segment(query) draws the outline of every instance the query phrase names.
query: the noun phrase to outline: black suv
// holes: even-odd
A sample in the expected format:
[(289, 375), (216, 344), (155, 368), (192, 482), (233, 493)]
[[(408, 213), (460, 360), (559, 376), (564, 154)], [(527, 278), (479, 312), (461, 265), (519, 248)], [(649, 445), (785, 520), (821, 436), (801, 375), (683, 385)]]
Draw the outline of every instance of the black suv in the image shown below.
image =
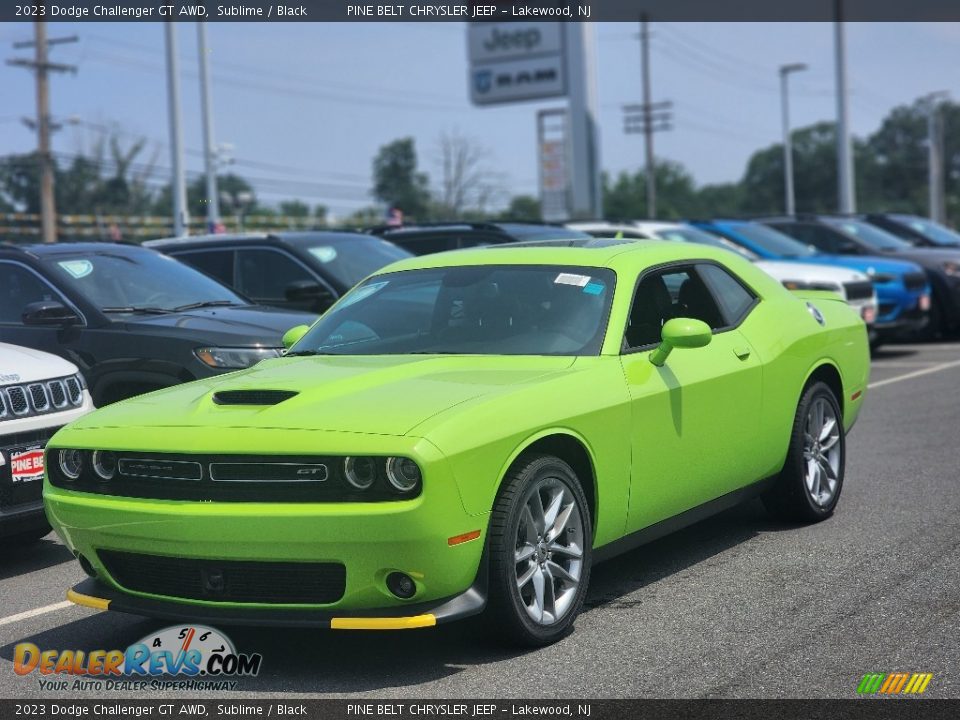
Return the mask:
[(211, 276), (260, 304), (321, 313), (349, 289), (372, 273), (397, 260), (411, 257), (409, 253), (379, 238), (360, 233), (317, 231), (313, 232), (281, 232), (262, 234), (217, 235), (197, 236), (149, 241), (143, 244), (172, 256)]
[(439, 252), (464, 248), (521, 241), (579, 239), (588, 239), (592, 236), (585, 233), (560, 226), (531, 223), (512, 222), (494, 223), (460, 223), (453, 222), (400, 226), (383, 226), (371, 228), (366, 231), (401, 247), (418, 256)]
[(163, 254), (136, 246), (107, 243), (63, 243), (46, 245), (13, 246), (0, 244), (0, 340), (60, 355), (80, 367), (97, 406), (156, 389), (249, 366), (264, 358), (280, 355), (283, 333), (293, 326), (312, 322), (316, 316), (254, 305), (222, 284)]
[[(920, 330), (921, 335), (931, 337), (940, 334), (948, 334), (960, 329), (960, 248), (940, 247), (916, 247), (894, 235), (858, 217), (821, 215), (790, 218), (768, 218), (760, 221), (826, 253), (848, 255), (884, 255), (918, 264), (925, 270), (932, 294), (928, 322)], [(904, 279), (909, 283), (909, 276)]]
[(895, 213), (870, 213), (863, 216), (866, 221), (918, 247), (951, 248), (960, 248), (960, 234), (953, 230), (931, 220), (914, 215)]

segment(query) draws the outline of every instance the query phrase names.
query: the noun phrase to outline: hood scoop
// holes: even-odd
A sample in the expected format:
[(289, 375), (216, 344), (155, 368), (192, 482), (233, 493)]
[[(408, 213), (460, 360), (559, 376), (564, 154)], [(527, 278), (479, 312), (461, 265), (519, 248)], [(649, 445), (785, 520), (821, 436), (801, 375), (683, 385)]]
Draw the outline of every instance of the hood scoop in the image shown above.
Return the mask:
[(276, 405), (297, 395), (297, 391), (279, 390), (229, 390), (214, 392), (213, 397), (213, 403), (220, 405), (250, 405), (265, 406)]

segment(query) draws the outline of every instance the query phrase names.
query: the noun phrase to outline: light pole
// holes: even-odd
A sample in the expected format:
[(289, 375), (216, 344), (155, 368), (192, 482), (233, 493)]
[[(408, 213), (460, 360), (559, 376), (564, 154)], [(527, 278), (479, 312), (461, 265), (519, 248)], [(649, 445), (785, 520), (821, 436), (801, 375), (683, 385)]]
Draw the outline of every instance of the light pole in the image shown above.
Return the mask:
[(839, 212), (843, 214), (852, 214), (856, 210), (853, 160), (849, 126), (849, 117), (843, 13), (842, 0), (834, 0), (835, 13), (834, 32), (837, 109), (837, 160), (838, 206)]
[(794, 63), (792, 64), (782, 65), (779, 69), (781, 93), (783, 145), (785, 207), (785, 211), (788, 216), (795, 215), (795, 204), (793, 178), (792, 149), (789, 116), (788, 83), (789, 73), (804, 71), (808, 66), (803, 63)]
[(943, 139), (942, 126), (939, 115), (939, 103), (948, 97), (949, 93), (945, 91), (936, 91), (928, 94), (921, 99), (926, 106), (928, 126), (928, 150), (929, 216), (932, 221), (943, 223), (945, 219), (945, 206), (943, 186)]

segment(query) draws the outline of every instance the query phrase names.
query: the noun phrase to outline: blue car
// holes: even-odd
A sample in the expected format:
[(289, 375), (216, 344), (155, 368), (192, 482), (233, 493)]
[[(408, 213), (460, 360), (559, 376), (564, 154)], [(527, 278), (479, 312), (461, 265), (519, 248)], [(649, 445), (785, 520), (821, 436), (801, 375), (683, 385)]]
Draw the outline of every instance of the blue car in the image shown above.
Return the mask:
[(704, 230), (711, 232), (751, 251), (761, 258), (832, 265), (855, 269), (868, 275), (873, 281), (877, 293), (878, 313), (871, 336), (871, 344), (875, 347), (883, 342), (923, 328), (927, 323), (930, 306), (930, 287), (926, 273), (920, 266), (910, 262), (874, 256), (825, 254), (761, 223), (741, 220), (710, 220), (690, 223)]

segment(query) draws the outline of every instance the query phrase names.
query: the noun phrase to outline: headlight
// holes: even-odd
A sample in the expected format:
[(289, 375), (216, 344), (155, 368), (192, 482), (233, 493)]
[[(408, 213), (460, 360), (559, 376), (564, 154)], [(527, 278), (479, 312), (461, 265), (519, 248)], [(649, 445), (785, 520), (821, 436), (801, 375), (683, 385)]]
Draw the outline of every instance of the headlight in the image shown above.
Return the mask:
[(77, 480), (82, 472), (83, 458), (83, 451), (76, 449), (63, 449), (58, 452), (59, 467), (64, 476), (70, 480)]
[(416, 463), (408, 458), (392, 457), (387, 459), (386, 468), (387, 478), (392, 486), (397, 490), (404, 493), (410, 492), (416, 488), (421, 479), (421, 473), (419, 468)]
[(98, 478), (105, 481), (111, 480), (115, 476), (117, 465), (117, 459), (115, 453), (108, 451), (98, 451), (93, 451), (92, 458), (92, 463), (93, 469)]
[(943, 271), (948, 275), (955, 277), (960, 277), (960, 263), (952, 261), (948, 261), (943, 263)]
[(790, 290), (806, 290), (811, 289), (810, 285), (806, 282), (793, 280), (784, 280), (782, 282), (783, 286)]
[(875, 284), (883, 284), (896, 281), (897, 277), (894, 275), (886, 273), (876, 273), (878, 272), (868, 270), (867, 274)]
[(785, 280), (781, 283), (788, 289), (793, 290), (813, 290), (837, 292), (842, 294), (842, 288), (838, 285), (834, 283), (812, 281), (812, 282), (789, 280)]
[(243, 369), (253, 366), (261, 360), (269, 358), (279, 357), (282, 349), (276, 348), (227, 348), (207, 347), (194, 350), (196, 357), (207, 366), (218, 369)]
[(344, 473), (349, 484), (358, 490), (366, 490), (370, 488), (376, 479), (377, 472), (376, 461), (371, 457), (347, 457), (344, 462)]

